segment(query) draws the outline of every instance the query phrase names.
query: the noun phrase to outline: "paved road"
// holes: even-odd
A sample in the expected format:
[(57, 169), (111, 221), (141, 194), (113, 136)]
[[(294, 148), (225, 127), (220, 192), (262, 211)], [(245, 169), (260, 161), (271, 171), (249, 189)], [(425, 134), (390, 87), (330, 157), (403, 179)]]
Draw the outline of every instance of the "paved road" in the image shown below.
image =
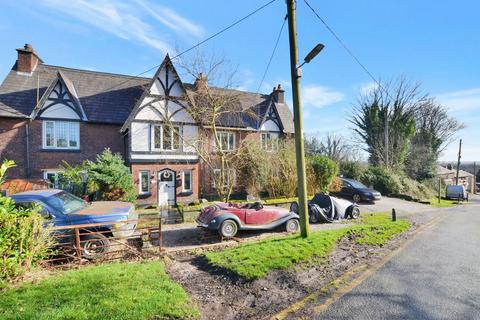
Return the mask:
[(480, 319), (480, 201), (443, 212), (448, 217), (419, 235), (397, 255), (374, 274), (353, 290), (332, 304), (315, 319)]

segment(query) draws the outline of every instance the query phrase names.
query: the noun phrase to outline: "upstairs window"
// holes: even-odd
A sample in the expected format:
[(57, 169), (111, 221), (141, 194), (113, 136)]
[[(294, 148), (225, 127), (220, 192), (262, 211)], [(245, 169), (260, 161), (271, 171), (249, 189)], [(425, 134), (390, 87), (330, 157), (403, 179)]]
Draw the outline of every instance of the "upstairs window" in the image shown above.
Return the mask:
[(179, 126), (157, 125), (153, 125), (153, 149), (157, 150), (174, 151), (181, 149), (181, 144), (180, 137), (182, 128)]
[[(235, 169), (225, 169), (225, 173), (224, 171), (225, 177), (223, 183), (223, 188), (229, 188), (230, 185), (234, 187), (236, 184), (236, 173)], [(214, 169), (213, 172), (212, 188), (217, 188), (217, 182), (221, 184), (221, 169)]]
[(225, 151), (231, 151), (235, 150), (235, 133), (233, 132), (218, 132), (217, 135), (220, 145), (220, 150)]
[(261, 136), (262, 148), (267, 151), (274, 151), (278, 149), (278, 134), (274, 133), (270, 133), (266, 132), (268, 133), (262, 133)]
[(65, 121), (43, 121), (43, 148), (48, 149), (74, 149), (78, 150), (80, 148), (79, 127), (79, 122)]

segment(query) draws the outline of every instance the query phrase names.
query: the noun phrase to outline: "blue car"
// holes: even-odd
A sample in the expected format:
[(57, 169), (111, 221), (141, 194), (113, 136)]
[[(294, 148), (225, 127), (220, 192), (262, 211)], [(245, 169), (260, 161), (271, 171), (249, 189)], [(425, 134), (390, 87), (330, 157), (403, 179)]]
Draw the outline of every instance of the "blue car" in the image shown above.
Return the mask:
[[(101, 201), (89, 203), (63, 190), (51, 189), (46, 190), (40, 190), (18, 193), (11, 196), (17, 206), (30, 207), (36, 206), (40, 208), (40, 213), (44, 218), (46, 222), (54, 227), (71, 226), (89, 224), (97, 224), (94, 226), (80, 228), (81, 235), (80, 240), (82, 257), (89, 259), (95, 259), (103, 256), (109, 251), (110, 243), (109, 237), (122, 238), (128, 237), (134, 234), (138, 216), (134, 209), (133, 204), (125, 202), (115, 201)], [(74, 228), (62, 228), (62, 230), (53, 231), (60, 244), (65, 243), (74, 243)]]

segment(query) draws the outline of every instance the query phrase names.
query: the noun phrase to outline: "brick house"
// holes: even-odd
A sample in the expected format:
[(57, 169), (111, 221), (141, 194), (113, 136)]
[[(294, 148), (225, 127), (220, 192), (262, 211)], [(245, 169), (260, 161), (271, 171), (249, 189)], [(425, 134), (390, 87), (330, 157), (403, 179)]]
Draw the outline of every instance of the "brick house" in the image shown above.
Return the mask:
[[(199, 77), (194, 84), (183, 83), (167, 55), (153, 78), (138, 77), (69, 68), (45, 64), (29, 44), (17, 50), (18, 56), (17, 60), (0, 87), (0, 160), (7, 159), (14, 160), (18, 166), (9, 171), (9, 179), (50, 179), (58, 173), (58, 168), (63, 160), (71, 164), (78, 164), (87, 159), (92, 160), (107, 147), (123, 156), (126, 164), (131, 168), (132, 176), (139, 193), (138, 202), (143, 204), (166, 203), (170, 205), (193, 201), (211, 192), (209, 177), (212, 173), (206, 171), (199, 156), (191, 146), (184, 142), (196, 137), (202, 128), (189, 113), (189, 97), (194, 95), (200, 84), (207, 85), (206, 79)], [(254, 110), (258, 117), (258, 121), (239, 121), (229, 117), (219, 120), (220, 133), (228, 148), (236, 148), (244, 137), (252, 133), (259, 134), (262, 140), (274, 139), (293, 132), (293, 116), (285, 103), (283, 89), (279, 86), (269, 95), (244, 92), (237, 92), (242, 110)], [(166, 121), (182, 134), (180, 139), (165, 125)]]

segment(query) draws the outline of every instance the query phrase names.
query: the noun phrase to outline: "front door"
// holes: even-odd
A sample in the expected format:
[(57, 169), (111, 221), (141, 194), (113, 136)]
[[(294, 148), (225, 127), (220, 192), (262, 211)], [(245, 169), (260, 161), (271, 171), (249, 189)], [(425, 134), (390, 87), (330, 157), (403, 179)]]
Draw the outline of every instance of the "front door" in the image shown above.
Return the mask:
[(175, 172), (166, 168), (158, 173), (158, 205), (162, 207), (162, 206), (173, 205), (175, 204), (175, 192), (176, 188), (175, 183), (176, 179), (175, 178)]

